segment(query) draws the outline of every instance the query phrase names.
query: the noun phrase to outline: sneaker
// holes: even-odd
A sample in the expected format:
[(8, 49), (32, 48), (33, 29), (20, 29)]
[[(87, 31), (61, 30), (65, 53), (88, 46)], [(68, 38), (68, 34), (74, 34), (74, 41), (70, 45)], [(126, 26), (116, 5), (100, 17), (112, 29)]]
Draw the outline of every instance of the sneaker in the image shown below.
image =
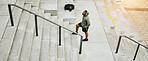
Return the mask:
[(88, 39), (84, 39), (81, 41), (88, 41)]
[(76, 35), (77, 35), (78, 32), (74, 32), (71, 34)]

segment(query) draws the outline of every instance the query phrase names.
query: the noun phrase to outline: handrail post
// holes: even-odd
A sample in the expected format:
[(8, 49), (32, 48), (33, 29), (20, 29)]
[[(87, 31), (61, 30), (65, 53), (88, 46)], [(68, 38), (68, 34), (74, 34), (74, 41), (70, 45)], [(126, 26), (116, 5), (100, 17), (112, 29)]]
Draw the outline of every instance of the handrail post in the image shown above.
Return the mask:
[(13, 18), (11, 9), (11, 5), (8, 4), (9, 15), (10, 15), (11, 26), (14, 26)]
[(38, 36), (38, 32), (37, 21), (37, 15), (35, 15), (35, 24), (36, 32), (36, 36)]
[(116, 53), (118, 53), (119, 48), (122, 36), (120, 36), (118, 42), (116, 50), (115, 54)]
[(135, 60), (140, 46), (140, 44), (138, 44), (135, 54), (133, 60)]
[(59, 26), (59, 46), (61, 46), (61, 26)]
[(82, 42), (83, 36), (81, 36), (80, 43), (79, 55), (80, 53), (81, 55), (82, 49)]

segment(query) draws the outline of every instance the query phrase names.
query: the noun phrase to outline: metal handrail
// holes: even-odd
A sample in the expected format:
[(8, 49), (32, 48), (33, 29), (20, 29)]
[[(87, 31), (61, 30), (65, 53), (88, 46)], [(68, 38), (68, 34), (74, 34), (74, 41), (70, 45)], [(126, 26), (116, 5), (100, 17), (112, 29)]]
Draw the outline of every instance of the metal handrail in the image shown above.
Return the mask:
[(11, 6), (14, 6), (23, 10), (30, 13), (31, 14), (35, 15), (35, 24), (36, 32), (36, 36), (38, 36), (38, 31), (37, 27), (38, 29), (37, 24), (37, 17), (39, 17), (55, 25), (59, 26), (59, 45), (61, 45), (61, 28), (62, 28), (71, 32), (73, 32), (80, 36), (81, 36), (80, 41), (80, 45), (79, 54), (81, 54), (82, 48), (82, 42), (83, 36), (82, 35), (71, 30), (56, 23), (45, 18), (41, 16), (30, 11), (19, 6), (14, 4), (8, 4), (9, 14), (10, 16), (11, 26), (14, 26), (12, 13), (11, 8)]
[(140, 46), (144, 47), (144, 48), (148, 49), (148, 47), (147, 47), (140, 43), (132, 39), (131, 38), (124, 35), (125, 36), (119, 36), (118, 45), (117, 43), (116, 53), (115, 51), (116, 55), (118, 52), (121, 40), (122, 37), (124, 37), (132, 41), (133, 42), (138, 44), (135, 54), (133, 60), (135, 60)]

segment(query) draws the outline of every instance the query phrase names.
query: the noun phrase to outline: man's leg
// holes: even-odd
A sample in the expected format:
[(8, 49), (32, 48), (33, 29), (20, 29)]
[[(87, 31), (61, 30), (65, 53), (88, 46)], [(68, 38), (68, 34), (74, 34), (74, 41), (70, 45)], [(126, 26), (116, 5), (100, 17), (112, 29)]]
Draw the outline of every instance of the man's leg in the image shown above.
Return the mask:
[(86, 41), (88, 38), (88, 32), (85, 32), (86, 39), (85, 37)]
[(88, 41), (88, 28), (83, 28), (83, 32), (85, 32), (85, 36), (86, 38), (82, 40), (84, 41)]
[(85, 36), (86, 38), (82, 40), (84, 41), (88, 41), (88, 32), (85, 32)]
[[(77, 23), (76, 27), (76, 31), (78, 34), (79, 25)], [(74, 35), (78, 35), (77, 34), (73, 32), (72, 34)]]
[(77, 23), (76, 27), (76, 31), (78, 34), (79, 25)]

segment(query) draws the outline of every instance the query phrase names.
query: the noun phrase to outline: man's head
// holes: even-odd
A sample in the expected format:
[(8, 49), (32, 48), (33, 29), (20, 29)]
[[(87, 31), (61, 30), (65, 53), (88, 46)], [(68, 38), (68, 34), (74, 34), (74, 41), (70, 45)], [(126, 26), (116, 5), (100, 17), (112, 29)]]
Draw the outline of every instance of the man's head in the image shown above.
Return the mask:
[(88, 11), (86, 10), (84, 10), (82, 14), (83, 16), (87, 16), (88, 15)]

